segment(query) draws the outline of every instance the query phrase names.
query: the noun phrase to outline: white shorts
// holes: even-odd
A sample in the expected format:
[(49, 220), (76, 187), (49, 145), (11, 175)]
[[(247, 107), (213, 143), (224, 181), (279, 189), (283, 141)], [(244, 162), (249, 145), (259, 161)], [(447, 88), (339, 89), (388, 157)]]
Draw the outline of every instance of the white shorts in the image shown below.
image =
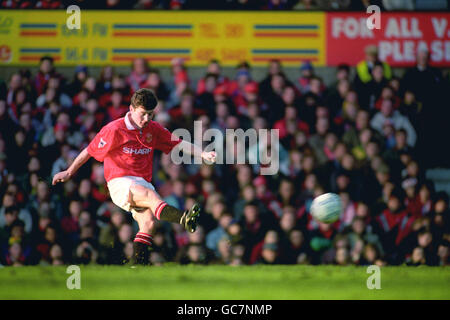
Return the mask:
[(131, 176), (124, 176), (122, 177), (114, 178), (107, 183), (111, 198), (114, 204), (115, 204), (124, 210), (134, 213), (135, 212), (139, 212), (147, 208), (142, 208), (132, 207), (129, 201), (130, 189), (131, 186), (136, 184), (141, 185), (151, 190), (155, 190), (154, 186), (141, 177)]

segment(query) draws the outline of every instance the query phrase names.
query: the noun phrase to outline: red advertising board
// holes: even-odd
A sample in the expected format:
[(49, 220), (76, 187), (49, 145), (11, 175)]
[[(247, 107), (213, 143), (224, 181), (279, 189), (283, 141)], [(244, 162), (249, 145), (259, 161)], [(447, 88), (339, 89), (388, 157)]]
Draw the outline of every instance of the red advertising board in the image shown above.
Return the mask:
[(364, 47), (373, 44), (378, 46), (379, 58), (393, 66), (410, 66), (414, 64), (417, 50), (425, 47), (431, 54), (431, 64), (435, 66), (446, 67), (450, 66), (450, 13), (390, 13), (380, 12), (380, 28), (371, 30), (367, 25), (367, 20), (372, 14), (344, 12), (346, 13), (327, 13), (327, 41), (326, 45), (327, 59), (327, 65), (336, 65), (343, 63), (354, 65), (364, 59)]

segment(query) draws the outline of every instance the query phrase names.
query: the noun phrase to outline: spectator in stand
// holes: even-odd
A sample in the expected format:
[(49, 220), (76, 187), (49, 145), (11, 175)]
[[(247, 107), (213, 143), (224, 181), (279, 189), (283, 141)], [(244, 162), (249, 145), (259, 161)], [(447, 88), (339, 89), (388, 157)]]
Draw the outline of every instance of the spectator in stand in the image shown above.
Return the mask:
[(111, 98), (110, 102), (106, 105), (106, 108), (108, 116), (109, 121), (112, 121), (122, 117), (127, 113), (129, 109), (128, 105), (124, 103), (123, 95), (121, 91), (119, 90), (113, 90), (111, 94)]
[[(285, 109), (285, 114), (284, 118), (279, 120), (274, 124), (273, 128), (279, 130), (279, 139), (283, 140), (290, 134), (294, 134), (298, 130), (305, 132), (307, 134), (309, 134), (309, 127), (307, 123), (299, 119), (297, 115), (297, 108), (292, 105), (288, 105)], [(293, 133), (290, 129), (291, 124), (293, 125)], [(289, 145), (286, 146), (290, 147)]]
[(313, 67), (311, 63), (312, 62), (306, 61), (301, 65), (300, 69), (301, 75), (298, 80), (298, 85), (301, 93), (304, 94), (310, 91), (310, 84), (311, 78), (315, 76)]
[(43, 107), (47, 103), (56, 102), (64, 108), (68, 108), (72, 107), (72, 100), (69, 95), (61, 91), (60, 79), (51, 75), (46, 85), (44, 85), (43, 92), (41, 95), (39, 95), (36, 101), (36, 106), (39, 108)]
[(385, 71), (381, 62), (376, 61), (373, 66), (371, 70), (371, 79), (364, 83), (357, 80), (354, 84), (356, 89), (359, 93), (359, 100), (362, 107), (370, 111), (372, 115), (375, 111), (376, 105), (376, 101), (380, 98), (382, 90), (388, 85), (388, 81), (385, 75)]
[(392, 86), (388, 85), (382, 88), (378, 98), (375, 103), (375, 109), (380, 110), (381, 105), (382, 101), (387, 99), (392, 101), (394, 109), (398, 109), (401, 103), (401, 102), (400, 98), (396, 95), (396, 91), (395, 90)]
[[(2, 154), (7, 149), (14, 139), (14, 133), (16, 130), (17, 126), (16, 124), (11, 117), (8, 110), (6, 101), (4, 100), (0, 100), (0, 134), (2, 138), (3, 143), (3, 147)], [(6, 153), (3, 157), (7, 157)]]
[(112, 88), (112, 81), (113, 77), (115, 74), (114, 68), (112, 66), (108, 65), (103, 67), (102, 67), (97, 84), (97, 91), (99, 91), (99, 95), (103, 95), (108, 93), (111, 92)]
[(185, 90), (189, 88), (190, 84), (189, 75), (188, 77), (187, 69), (182, 58), (174, 58), (171, 62), (171, 71), (173, 78), (170, 85), (170, 95), (166, 104), (166, 108), (167, 110), (178, 104), (179, 104), (181, 95)]
[(54, 62), (53, 58), (48, 56), (45, 56), (40, 59), (39, 71), (36, 76), (34, 80), (34, 87), (36, 91), (37, 95), (39, 95), (43, 93), (44, 92), (44, 88), (51, 76), (52, 76), (62, 79), (61, 75), (57, 73), (54, 67)]
[[(268, 72), (266, 76), (259, 84), (259, 90), (261, 97), (264, 101), (267, 101), (267, 97), (271, 92), (272, 81), (272, 77), (275, 75), (279, 75), (280, 74), (285, 77), (282, 66), (281, 61), (276, 59), (274, 59), (269, 61), (268, 70)], [(295, 87), (291, 81), (288, 81), (287, 85)]]
[(385, 62), (380, 62), (378, 54), (379, 54), (377, 46), (373, 45), (368, 45), (365, 49), (365, 60), (358, 63), (356, 69), (357, 72), (355, 81), (356, 80), (362, 83), (368, 83), (372, 78), (372, 70), (376, 63), (377, 62), (381, 63), (383, 69), (383, 73), (386, 79), (391, 79), (392, 75), (391, 69), (389, 65)]
[(419, 128), (419, 124), (422, 123), (419, 116), (422, 110), (422, 103), (417, 101), (414, 93), (410, 90), (406, 90), (404, 94), (404, 97), (398, 109), (402, 115), (406, 116), (417, 131)]
[(281, 119), (284, 114), (284, 108), (285, 104), (282, 98), (283, 92), (286, 86), (286, 81), (285, 77), (283, 73), (279, 73), (277, 74), (273, 74), (271, 78), (269, 93), (267, 93), (267, 97), (264, 99), (267, 103), (268, 107), (267, 114), (264, 116), (268, 119), (271, 119), (271, 122)]
[(447, 241), (444, 241), (439, 245), (438, 250), (438, 255), (440, 260), (439, 263), (440, 266), (449, 266), (450, 264), (450, 243), (447, 239)]
[(234, 0), (236, 1), (228, 2), (226, 9), (231, 10), (239, 11), (240, 10), (256, 10), (260, 9), (260, 1), (256, 0)]
[(410, 90), (415, 96), (418, 101), (427, 104), (430, 102), (435, 100), (436, 96), (439, 96), (439, 89), (443, 82), (442, 75), (440, 71), (430, 65), (430, 54), (428, 50), (421, 47), (417, 52), (416, 61), (416, 66), (407, 70), (403, 78), (402, 85), (403, 92)]
[(269, 216), (264, 212), (260, 212), (259, 205), (254, 201), (247, 204), (244, 209), (244, 216), (241, 223), (242, 227), (242, 231), (243, 237), (242, 241), (246, 249), (245, 260), (249, 261), (252, 251), (257, 244), (262, 241), (269, 227)]
[[(418, 147), (421, 153), (434, 155), (436, 151), (440, 149), (439, 141), (442, 131), (446, 130), (449, 111), (442, 106), (442, 101), (448, 99), (445, 95), (445, 83), (443, 80), (441, 70), (435, 68), (430, 65), (430, 53), (425, 47), (419, 47), (416, 56), (416, 66), (407, 70), (401, 82), (402, 83), (400, 92), (406, 94), (407, 90), (413, 93), (416, 101), (422, 105), (420, 113), (420, 117), (417, 118), (418, 122), (413, 123), (417, 126), (421, 133), (419, 136)], [(443, 159), (436, 154), (435, 156), (429, 156), (424, 159), (424, 164), (430, 166), (435, 166), (442, 165)]]
[(214, 119), (214, 107), (216, 103), (214, 99), (214, 91), (217, 86), (217, 74), (207, 74), (204, 78), (204, 83), (205, 88), (204, 92), (198, 95), (197, 96), (196, 102), (200, 109), (201, 109), (211, 118), (209, 119)]
[(359, 263), (361, 265), (367, 266), (368, 265), (376, 265), (381, 266), (385, 263), (380, 259), (380, 254), (375, 245), (369, 243), (365, 245), (363, 252), (363, 256)]
[(433, 236), (431, 232), (430, 231), (425, 229), (425, 230), (420, 231), (417, 237), (417, 240), (418, 248), (421, 248), (423, 251), (423, 255), (425, 259), (425, 264), (432, 266), (438, 265), (439, 261), (439, 258), (437, 254), (437, 248), (435, 240), (433, 240)]
[(234, 217), (229, 213), (224, 212), (219, 219), (218, 227), (210, 231), (206, 237), (206, 245), (209, 249), (213, 250), (217, 257), (221, 256), (220, 248), (219, 247), (221, 242), (223, 238), (228, 238), (228, 233), (227, 235), (226, 229), (231, 223)]
[(143, 86), (152, 90), (156, 95), (158, 99), (159, 103), (163, 103), (168, 100), (169, 95), (169, 91), (166, 85), (162, 79), (161, 79), (159, 71), (156, 69), (150, 69), (148, 73), (148, 77), (143, 85)]
[(309, 143), (313, 149), (316, 156), (319, 164), (323, 164), (327, 161), (327, 157), (325, 153), (324, 154), (325, 138), (329, 129), (329, 119), (325, 117), (321, 117), (317, 119), (315, 127), (315, 131), (316, 133), (312, 135), (309, 139)]
[(71, 83), (68, 85), (67, 90), (68, 94), (72, 97), (73, 97), (78, 93), (80, 92), (83, 87), (84, 82), (85, 82), (89, 75), (87, 66), (81, 65), (80, 65), (75, 68), (75, 74), (73, 79)]
[(64, 7), (62, 1), (56, 1), (44, 0), (40, 0), (36, 2), (35, 7), (37, 9), (46, 9), (44, 10), (53, 9), (61, 9)]
[(1, 8), (8, 9), (29, 9), (34, 7), (34, 5), (33, 1), (13, 0), (6, 0), (1, 2)]
[(250, 121), (254, 121), (257, 117), (261, 115), (262, 112), (267, 110), (267, 106), (262, 103), (264, 102), (260, 99), (259, 92), (259, 88), (257, 82), (251, 82), (244, 86), (244, 98), (240, 105), (236, 105), (236, 110), (239, 116), (246, 116)]
[(317, 10), (321, 9), (317, 4), (315, 0), (300, 0), (291, 8), (294, 10)]
[(301, 92), (304, 96), (308, 94), (312, 94), (320, 99), (321, 101), (324, 100), (324, 95), (325, 87), (322, 81), (322, 79), (314, 74), (314, 70), (312, 64), (308, 61), (303, 64), (301, 68), (302, 72), (302, 76), (299, 78), (298, 82)]
[(172, 121), (171, 129), (180, 128), (185, 128), (189, 130), (189, 132), (193, 133), (194, 127), (194, 121), (199, 115), (203, 114), (202, 110), (201, 110), (195, 106), (195, 93), (188, 89), (182, 93), (180, 105), (173, 108), (169, 111)]
[(253, 81), (249, 70), (245, 69), (240, 69), (236, 74), (235, 80), (230, 82), (228, 88), (228, 92), (232, 100), (234, 105), (237, 106), (241, 105), (245, 103), (245, 89), (246, 85)]
[(383, 0), (383, 5), (385, 9), (389, 11), (404, 10), (414, 10), (414, 1), (412, 0)]
[[(342, 106), (347, 95), (351, 88), (350, 80), (345, 78), (338, 81), (334, 86), (334, 87), (330, 88), (329, 93), (327, 96), (326, 104), (328, 105), (333, 116), (337, 115), (341, 110)], [(358, 103), (359, 105), (359, 100)]]
[(139, 89), (140, 88), (144, 87), (145, 83), (148, 79), (149, 67), (147, 60), (144, 58), (137, 58), (133, 60), (132, 65), (132, 69), (131, 73), (127, 78), (127, 82), (133, 92)]
[(381, 108), (380, 112), (376, 113), (372, 119), (370, 123), (372, 128), (383, 134), (383, 127), (388, 121), (396, 130), (400, 129), (404, 129), (407, 134), (407, 142), (410, 147), (414, 147), (416, 142), (417, 136), (414, 128), (411, 124), (409, 120), (405, 116), (401, 115), (399, 111), (393, 109), (393, 102), (390, 100), (383, 100), (381, 104)]
[(289, 8), (289, 5), (288, 0), (266, 0), (267, 3), (261, 8), (264, 10), (285, 10)]
[(10, 77), (10, 78), (6, 92), (5, 97), (6, 95), (6, 102), (9, 106), (14, 101), (14, 97), (15, 93), (18, 89), (22, 87), (22, 77), (20, 73), (13, 73)]
[[(217, 79), (217, 86), (222, 85), (228, 90), (229, 80), (227, 77), (222, 74), (222, 71), (221, 66), (219, 61), (215, 59), (214, 59), (209, 62), (207, 69), (206, 75), (211, 74), (212, 74), (216, 75)], [(205, 88), (205, 78), (201, 78), (197, 83), (197, 87), (196, 94), (200, 94), (204, 92)]]

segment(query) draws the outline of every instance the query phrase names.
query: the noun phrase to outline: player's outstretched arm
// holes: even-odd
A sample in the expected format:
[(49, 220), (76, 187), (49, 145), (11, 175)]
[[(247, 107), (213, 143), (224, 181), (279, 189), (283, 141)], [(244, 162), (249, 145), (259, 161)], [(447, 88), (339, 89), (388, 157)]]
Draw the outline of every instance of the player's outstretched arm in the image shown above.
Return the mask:
[(216, 153), (213, 151), (207, 152), (203, 151), (200, 147), (194, 144), (190, 143), (186, 141), (181, 141), (179, 145), (179, 148), (184, 152), (193, 156), (194, 157), (200, 157), (206, 161), (208, 162), (215, 163), (216, 159)]
[(91, 156), (88, 152), (86, 147), (75, 159), (72, 164), (71, 164), (67, 170), (57, 173), (53, 178), (52, 184), (54, 185), (59, 182), (65, 182), (71, 178), (75, 173)]

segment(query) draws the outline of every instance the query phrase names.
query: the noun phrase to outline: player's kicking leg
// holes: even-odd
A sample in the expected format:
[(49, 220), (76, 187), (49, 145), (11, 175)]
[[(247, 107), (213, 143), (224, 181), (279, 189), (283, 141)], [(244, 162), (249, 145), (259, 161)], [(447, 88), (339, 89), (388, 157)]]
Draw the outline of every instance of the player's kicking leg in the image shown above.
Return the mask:
[(200, 214), (200, 208), (198, 204), (194, 204), (189, 210), (183, 211), (172, 206), (163, 201), (155, 191), (138, 184), (134, 184), (130, 188), (129, 200), (132, 207), (136, 207), (149, 208), (153, 213), (156, 219), (159, 220), (182, 224), (188, 232), (195, 232)]

